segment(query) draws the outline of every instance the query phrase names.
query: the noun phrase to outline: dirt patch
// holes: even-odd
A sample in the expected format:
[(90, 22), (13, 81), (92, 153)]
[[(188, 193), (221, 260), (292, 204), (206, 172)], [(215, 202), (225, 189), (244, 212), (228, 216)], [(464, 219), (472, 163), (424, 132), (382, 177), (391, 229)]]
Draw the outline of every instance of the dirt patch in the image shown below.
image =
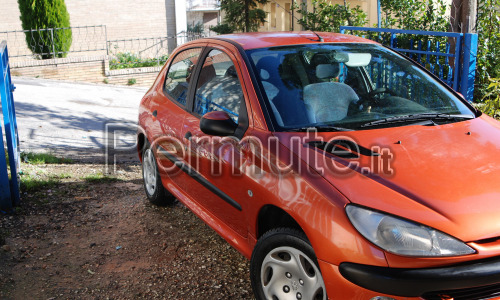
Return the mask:
[(84, 177), (104, 170), (103, 165), (82, 164), (46, 165), (26, 168), (33, 174), (59, 174), (59, 184), (22, 195), (22, 205), (12, 214), (0, 214), (0, 299), (134, 299), (138, 298), (159, 299), (253, 299), (248, 273), (249, 267), (248, 261), (185, 207), (179, 203), (169, 207), (157, 207), (148, 203), (143, 190), (139, 166), (135, 164), (119, 165), (117, 175), (118, 180), (88, 183)]

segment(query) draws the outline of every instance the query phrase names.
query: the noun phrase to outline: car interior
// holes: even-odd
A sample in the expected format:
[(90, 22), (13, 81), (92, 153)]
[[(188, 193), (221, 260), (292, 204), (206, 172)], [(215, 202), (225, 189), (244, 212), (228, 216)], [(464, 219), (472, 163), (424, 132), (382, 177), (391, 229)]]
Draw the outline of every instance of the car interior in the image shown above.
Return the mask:
[(459, 108), (454, 101), (449, 100), (451, 95), (448, 91), (428, 88), (426, 74), (403, 59), (393, 55), (392, 59), (387, 57), (385, 53), (345, 49), (311, 48), (298, 46), (294, 47), (249, 51), (260, 79), (264, 93), (277, 125), (281, 127), (298, 127), (319, 124), (341, 124), (349, 127), (347, 123), (358, 125), (370, 120), (376, 120), (403, 114), (415, 114), (441, 112), (460, 114), (464, 110)]

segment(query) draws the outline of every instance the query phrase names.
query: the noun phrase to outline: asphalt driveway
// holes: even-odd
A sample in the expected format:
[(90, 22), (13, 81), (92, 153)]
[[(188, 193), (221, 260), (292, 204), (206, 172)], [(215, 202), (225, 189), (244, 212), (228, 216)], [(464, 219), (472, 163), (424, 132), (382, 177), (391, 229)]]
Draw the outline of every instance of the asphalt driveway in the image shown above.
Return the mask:
[[(21, 151), (32, 152), (50, 152), (63, 157), (84, 161), (104, 162), (107, 142), (109, 141), (108, 150), (121, 149), (117, 160), (137, 160), (137, 156), (133, 150), (135, 143), (135, 133), (137, 121), (138, 104), (148, 88), (140, 87), (117, 86), (101, 84), (73, 83), (51, 80), (17, 77), (12, 77), (16, 88), (14, 95)], [(116, 133), (110, 136), (105, 133)]]

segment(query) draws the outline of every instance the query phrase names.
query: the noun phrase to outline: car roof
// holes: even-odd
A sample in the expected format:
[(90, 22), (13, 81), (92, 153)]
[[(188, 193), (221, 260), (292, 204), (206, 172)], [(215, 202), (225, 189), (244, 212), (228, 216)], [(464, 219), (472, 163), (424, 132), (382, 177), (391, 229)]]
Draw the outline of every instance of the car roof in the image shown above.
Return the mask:
[(277, 46), (306, 44), (314, 44), (321, 43), (318, 37), (318, 35), (323, 39), (323, 43), (367, 43), (376, 44), (376, 42), (355, 36), (336, 33), (324, 32), (302, 31), (297, 32), (261, 32), (243, 33), (220, 35), (208, 39), (219, 39), (228, 40), (238, 44), (245, 50)]

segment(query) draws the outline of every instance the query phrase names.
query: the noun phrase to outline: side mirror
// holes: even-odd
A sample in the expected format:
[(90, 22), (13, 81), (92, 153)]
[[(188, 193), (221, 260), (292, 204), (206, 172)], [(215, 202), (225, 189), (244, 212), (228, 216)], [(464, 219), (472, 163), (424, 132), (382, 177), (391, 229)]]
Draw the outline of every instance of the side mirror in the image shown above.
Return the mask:
[(203, 115), (200, 121), (200, 128), (202, 132), (209, 135), (220, 136), (229, 136), (234, 135), (235, 131), (238, 126), (226, 112), (220, 111), (213, 111), (207, 113)]

